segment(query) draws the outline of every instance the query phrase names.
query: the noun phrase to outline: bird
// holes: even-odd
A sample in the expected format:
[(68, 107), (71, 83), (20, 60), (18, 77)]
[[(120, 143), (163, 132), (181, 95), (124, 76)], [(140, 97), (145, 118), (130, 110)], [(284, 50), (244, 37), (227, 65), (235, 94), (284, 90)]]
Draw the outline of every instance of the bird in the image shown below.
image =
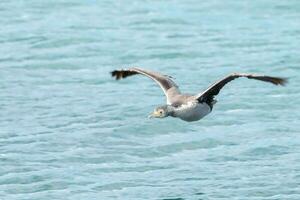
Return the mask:
[(149, 118), (160, 118), (173, 117), (178, 118), (185, 121), (190, 122), (199, 120), (208, 115), (212, 110), (217, 101), (215, 97), (226, 84), (238, 78), (244, 77), (250, 79), (262, 81), (271, 83), (275, 85), (279, 85), (284, 86), (287, 82), (287, 78), (276, 77), (250, 73), (232, 73), (217, 81), (211, 85), (205, 90), (196, 95), (192, 95), (181, 93), (178, 86), (174, 81), (172, 77), (168, 75), (164, 75), (158, 72), (152, 71), (137, 67), (132, 67), (125, 69), (115, 70), (111, 72), (112, 77), (113, 77), (117, 80), (123, 79), (135, 75), (143, 75), (153, 80), (160, 86), (164, 93), (166, 97), (166, 105), (157, 106), (154, 110), (149, 116)]

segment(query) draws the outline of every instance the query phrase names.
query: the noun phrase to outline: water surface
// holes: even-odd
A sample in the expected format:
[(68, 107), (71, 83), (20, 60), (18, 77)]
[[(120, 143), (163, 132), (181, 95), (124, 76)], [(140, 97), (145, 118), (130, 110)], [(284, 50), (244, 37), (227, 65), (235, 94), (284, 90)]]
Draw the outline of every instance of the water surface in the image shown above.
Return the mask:
[[(199, 199), (300, 199), (300, 128), (299, 124), (300, 74), (300, 0), (282, 1), (261, 0), (248, 1), (218, 1), (202, 2), (194, 0), (186, 1), (173, 0), (169, 1), (79, 1), (75, 0), (55, 1), (22, 0), (16, 1), (1, 0), (0, 5), (0, 160), (0, 199), (38, 199)], [(166, 103), (163, 94), (153, 82), (143, 77), (133, 77), (116, 83), (110, 76), (109, 71), (128, 66), (140, 66), (174, 76), (182, 91), (196, 93), (205, 89), (216, 80), (232, 72), (253, 72), (290, 78), (287, 87), (278, 87), (260, 82), (240, 79), (230, 83), (222, 91), (212, 113), (201, 121), (189, 123), (176, 119), (152, 120), (146, 118), (154, 107)]]

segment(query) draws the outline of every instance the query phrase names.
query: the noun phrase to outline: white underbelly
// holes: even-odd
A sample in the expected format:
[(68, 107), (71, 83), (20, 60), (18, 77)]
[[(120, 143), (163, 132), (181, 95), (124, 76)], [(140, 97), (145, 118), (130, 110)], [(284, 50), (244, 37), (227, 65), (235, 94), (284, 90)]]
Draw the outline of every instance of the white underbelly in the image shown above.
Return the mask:
[(195, 121), (199, 120), (211, 112), (211, 110), (207, 103), (201, 103), (203, 104), (196, 103), (190, 103), (192, 104), (184, 105), (176, 111), (176, 117), (178, 117), (186, 121)]

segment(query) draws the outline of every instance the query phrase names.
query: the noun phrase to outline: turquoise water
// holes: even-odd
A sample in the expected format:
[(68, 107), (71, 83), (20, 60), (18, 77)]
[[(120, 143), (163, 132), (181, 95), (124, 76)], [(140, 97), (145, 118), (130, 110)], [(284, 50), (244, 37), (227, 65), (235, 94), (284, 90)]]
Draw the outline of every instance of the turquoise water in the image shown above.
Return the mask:
[[(300, 57), (300, 0), (280, 1), (262, 0), (246, 1), (215, 1), (203, 2), (194, 0), (184, 1), (175, 0), (169, 1), (89, 1), (69, 0), (62, 1), (14, 0), (0, 0), (0, 7), (0, 187), (0, 199), (10, 200), (79, 199), (204, 199), (300, 199)], [(209, 86), (213, 82), (231, 72), (253, 72), (290, 78), (287, 87), (278, 87), (260, 82), (241, 79), (230, 83), (222, 90), (212, 113), (201, 121), (190, 123), (171, 118), (160, 120), (146, 118), (154, 107), (166, 103), (159, 87), (145, 77), (134, 77), (117, 82), (110, 77), (109, 71), (128, 66), (140, 66), (174, 76), (182, 91), (197, 93)]]

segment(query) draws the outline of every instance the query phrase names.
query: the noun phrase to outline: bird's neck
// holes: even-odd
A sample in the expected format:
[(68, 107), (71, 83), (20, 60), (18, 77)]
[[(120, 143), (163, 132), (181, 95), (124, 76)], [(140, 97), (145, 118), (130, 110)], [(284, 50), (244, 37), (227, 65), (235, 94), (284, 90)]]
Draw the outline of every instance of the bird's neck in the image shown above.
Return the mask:
[(173, 106), (169, 105), (167, 107), (168, 116), (176, 117), (175, 116), (175, 108)]

